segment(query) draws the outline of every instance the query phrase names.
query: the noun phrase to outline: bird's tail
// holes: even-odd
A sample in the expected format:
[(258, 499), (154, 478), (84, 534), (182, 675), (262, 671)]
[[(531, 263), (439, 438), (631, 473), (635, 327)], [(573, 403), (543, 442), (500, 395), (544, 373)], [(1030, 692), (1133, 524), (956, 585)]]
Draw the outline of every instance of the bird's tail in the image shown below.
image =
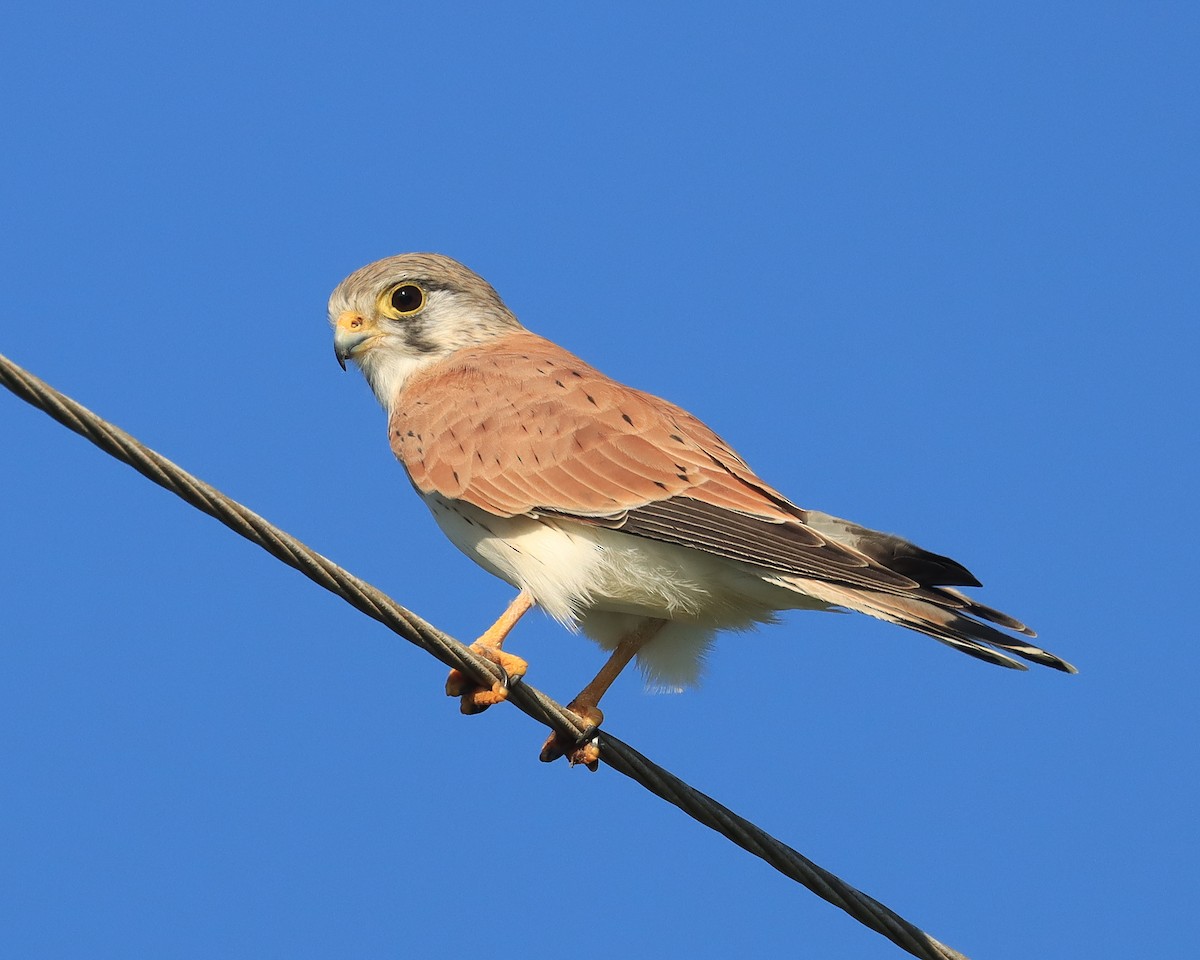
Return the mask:
[[(786, 582), (794, 589), (829, 603), (854, 610), (925, 634), (969, 655), (993, 664), (1015, 669), (1028, 669), (1013, 656), (1067, 673), (1078, 673), (1074, 666), (1023, 638), (1032, 638), (1037, 635), (1021, 622), (997, 610), (978, 603), (959, 591), (948, 587), (923, 588), (919, 596), (907, 596), (838, 585), (826, 582), (789, 577)], [(1020, 635), (1014, 636), (997, 629), (992, 623)]]

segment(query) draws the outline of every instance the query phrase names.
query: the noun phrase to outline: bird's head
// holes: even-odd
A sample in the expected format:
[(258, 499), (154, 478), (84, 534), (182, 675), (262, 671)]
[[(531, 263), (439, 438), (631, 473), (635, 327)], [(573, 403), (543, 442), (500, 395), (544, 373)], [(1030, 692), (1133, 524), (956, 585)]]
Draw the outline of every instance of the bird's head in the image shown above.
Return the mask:
[(383, 259), (355, 271), (337, 286), (329, 300), (329, 317), (334, 329), (335, 355), (344, 369), (347, 358), (360, 367), (382, 405), (389, 409), (406, 380), (417, 371), (444, 358), (459, 349), (492, 340), (523, 328), (487, 281), (453, 259), (438, 254), (410, 253)]

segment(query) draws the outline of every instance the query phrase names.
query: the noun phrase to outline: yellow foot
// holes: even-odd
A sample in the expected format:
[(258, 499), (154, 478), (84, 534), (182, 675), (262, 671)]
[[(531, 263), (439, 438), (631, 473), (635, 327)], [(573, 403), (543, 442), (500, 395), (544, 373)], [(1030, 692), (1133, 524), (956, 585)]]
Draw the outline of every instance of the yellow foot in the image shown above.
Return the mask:
[[(540, 754), (540, 761), (551, 762), (565, 755), (571, 767), (580, 764), (584, 765), (592, 772), (597, 771), (600, 755), (598, 744), (594, 738), (578, 743), (562, 737), (556, 732), (547, 737)], [(598, 727), (603, 720), (603, 712), (594, 704), (573, 700), (566, 709), (578, 717), (585, 726), (591, 728)]]
[(451, 670), (446, 682), (446, 695), (460, 697), (460, 712), (470, 715), (480, 713), (489, 707), (507, 699), (509, 686), (522, 678), (527, 670), (527, 662), (494, 646), (479, 641), (469, 646), (472, 651), (496, 664), (504, 672), (504, 677), (488, 686), (479, 685), (457, 669)]

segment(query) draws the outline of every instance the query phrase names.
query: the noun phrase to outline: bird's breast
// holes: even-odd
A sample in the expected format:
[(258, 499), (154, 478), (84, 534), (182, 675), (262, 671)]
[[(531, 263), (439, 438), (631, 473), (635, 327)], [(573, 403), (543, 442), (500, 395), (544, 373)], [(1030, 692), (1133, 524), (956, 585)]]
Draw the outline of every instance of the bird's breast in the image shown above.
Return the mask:
[(529, 589), (542, 609), (571, 627), (590, 611), (598, 610), (685, 621), (717, 627), (743, 627), (753, 622), (770, 619), (775, 610), (800, 605), (795, 594), (765, 582), (757, 572), (736, 562), (685, 547), (664, 543), (569, 519), (495, 516), (464, 502), (430, 494), (423, 496), (441, 529), (456, 546), (488, 571), (518, 588)]
[(528, 589), (545, 611), (565, 624), (573, 624), (592, 596), (596, 571), (601, 562), (599, 546), (583, 530), (579, 532), (527, 516), (503, 517), (488, 513), (464, 501), (448, 499), (437, 494), (426, 494), (423, 498), (443, 532), (459, 549), (492, 574), (519, 588)]

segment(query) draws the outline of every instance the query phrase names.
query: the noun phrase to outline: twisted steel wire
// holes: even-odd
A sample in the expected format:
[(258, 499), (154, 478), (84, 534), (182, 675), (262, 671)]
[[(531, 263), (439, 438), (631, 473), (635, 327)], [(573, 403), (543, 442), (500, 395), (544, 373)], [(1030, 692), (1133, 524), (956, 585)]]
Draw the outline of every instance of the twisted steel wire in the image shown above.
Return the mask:
[[(499, 668), (372, 586), (316, 552), (249, 509), (227, 497), (0, 354), (0, 382), (14, 394), (221, 523), (447, 665), (459, 669), (473, 680), (488, 685), (503, 677)], [(944, 945), (891, 910), (664, 769), (602, 729), (597, 733), (603, 762), (759, 858), (911, 954), (926, 960), (966, 960), (964, 955)], [(523, 680), (510, 688), (508, 701), (526, 714), (573, 741), (589, 734), (576, 716)]]

